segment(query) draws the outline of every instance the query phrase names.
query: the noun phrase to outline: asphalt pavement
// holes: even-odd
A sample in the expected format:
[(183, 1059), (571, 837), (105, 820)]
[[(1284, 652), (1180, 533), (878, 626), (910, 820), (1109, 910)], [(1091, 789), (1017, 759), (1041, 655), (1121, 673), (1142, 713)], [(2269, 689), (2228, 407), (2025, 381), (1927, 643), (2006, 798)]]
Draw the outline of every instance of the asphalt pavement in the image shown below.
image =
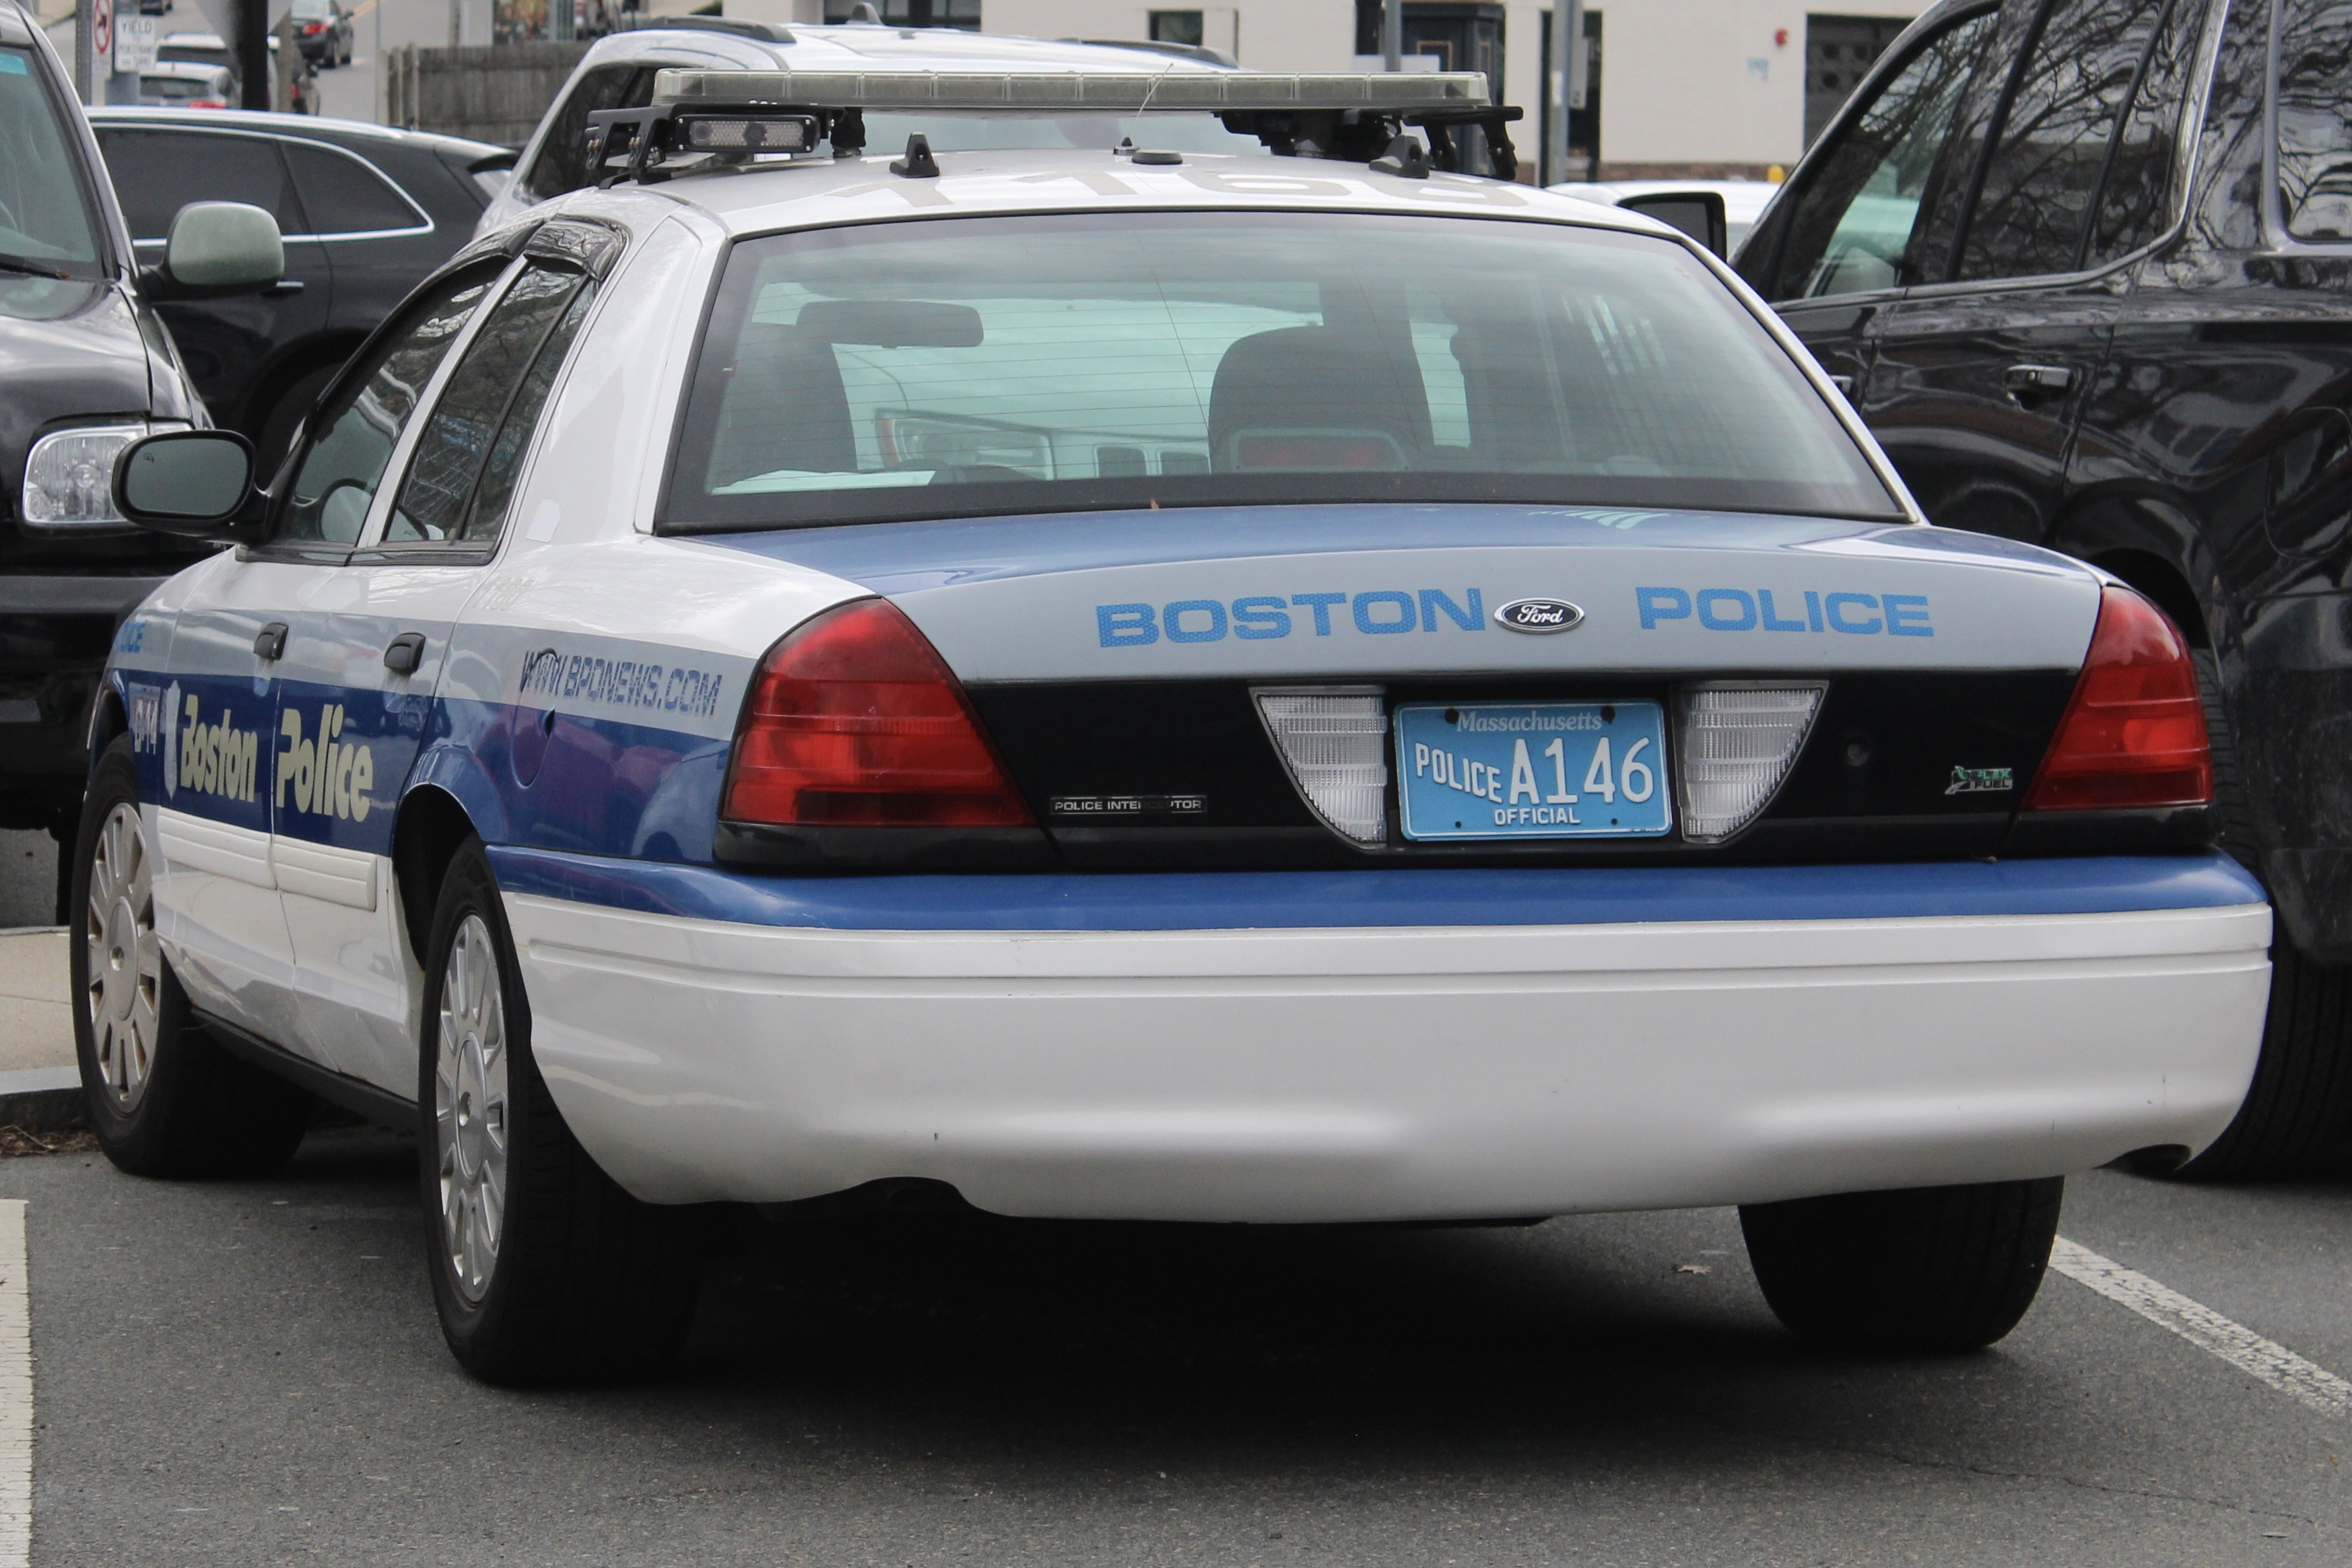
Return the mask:
[[(714, 1260), (688, 1358), (674, 1377), (640, 1386), (511, 1393), (468, 1383), (442, 1351), (428, 1300), (410, 1143), (366, 1129), (317, 1133), (281, 1181), (176, 1185), (124, 1178), (93, 1155), (0, 1162), (0, 1197), (27, 1199), (37, 1413), (33, 1561), (39, 1563), (2331, 1563), (2352, 1559), (2352, 1419), (2317, 1413), (2078, 1283), (2053, 1275), (2021, 1330), (1990, 1352), (1952, 1360), (1854, 1361), (1808, 1354), (1780, 1332), (1754, 1288), (1730, 1210), (1559, 1219), (1529, 1229), (1290, 1229), (920, 1219), (781, 1229), (746, 1219)], [(2102, 1173), (2071, 1184), (2063, 1232), (2329, 1367), (2351, 1373), (2352, 1184), (2204, 1189)]]

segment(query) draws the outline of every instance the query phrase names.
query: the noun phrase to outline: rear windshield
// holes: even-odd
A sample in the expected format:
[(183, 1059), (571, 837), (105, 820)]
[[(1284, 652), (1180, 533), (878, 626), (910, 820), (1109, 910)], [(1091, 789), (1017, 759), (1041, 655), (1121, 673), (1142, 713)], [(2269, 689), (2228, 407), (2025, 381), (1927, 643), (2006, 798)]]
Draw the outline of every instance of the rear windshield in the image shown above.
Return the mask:
[(913, 221), (768, 236), (736, 245), (705, 333), (671, 480), (664, 527), (686, 530), (1109, 507), (1363, 500), (1567, 503), (1897, 517), (1900, 510), (1821, 397), (1759, 323), (1701, 263), (1671, 241), (1562, 225), (1445, 217), (1217, 211)]

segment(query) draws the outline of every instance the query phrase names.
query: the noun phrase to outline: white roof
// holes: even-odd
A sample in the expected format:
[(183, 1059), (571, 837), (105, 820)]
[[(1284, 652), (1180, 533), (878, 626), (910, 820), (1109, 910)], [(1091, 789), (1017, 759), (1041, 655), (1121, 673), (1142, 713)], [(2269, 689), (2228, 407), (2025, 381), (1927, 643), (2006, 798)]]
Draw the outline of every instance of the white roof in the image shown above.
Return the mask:
[[(1436, 173), (1423, 181), (1386, 175), (1347, 162), (1187, 152), (1179, 165), (1139, 165), (1107, 150), (1005, 150), (938, 153), (939, 178), (909, 181), (888, 172), (898, 150), (877, 150), (873, 155), (681, 175), (642, 190), (707, 212), (736, 235), (912, 216), (1079, 211), (1228, 209), (1364, 211), (1546, 219), (1681, 239), (1669, 226), (1633, 212), (1487, 179)], [(587, 191), (560, 199), (540, 214), (595, 204), (599, 193)], [(623, 184), (613, 194), (640, 189)]]

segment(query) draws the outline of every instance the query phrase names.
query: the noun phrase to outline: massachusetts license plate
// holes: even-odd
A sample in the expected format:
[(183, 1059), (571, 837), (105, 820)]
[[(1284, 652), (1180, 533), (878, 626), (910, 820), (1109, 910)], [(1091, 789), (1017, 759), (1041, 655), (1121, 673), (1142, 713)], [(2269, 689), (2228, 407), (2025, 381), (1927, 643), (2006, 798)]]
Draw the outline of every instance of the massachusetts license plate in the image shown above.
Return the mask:
[(1394, 713), (1403, 832), (1411, 841), (1658, 836), (1671, 829), (1662, 707), (1652, 701), (1612, 703), (1496, 703), (1401, 705)]

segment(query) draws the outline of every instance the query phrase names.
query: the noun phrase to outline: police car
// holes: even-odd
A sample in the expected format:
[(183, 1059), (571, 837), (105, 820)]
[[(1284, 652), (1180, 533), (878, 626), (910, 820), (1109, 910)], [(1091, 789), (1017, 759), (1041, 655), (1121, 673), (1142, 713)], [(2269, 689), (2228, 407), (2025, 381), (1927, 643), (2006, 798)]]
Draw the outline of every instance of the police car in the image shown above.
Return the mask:
[(478, 1375), (517, 1381), (656, 1363), (677, 1345), (694, 1300), (693, 1206), (731, 1202), (789, 1216), (925, 1195), (1007, 1215), (1219, 1222), (1496, 1221), (1596, 1210), (1738, 1204), (1764, 1292), (1790, 1328), (1829, 1343), (1950, 1351), (2006, 1333), (2037, 1290), (2067, 1172), (2183, 1159), (2224, 1128), (2248, 1084), (2264, 1007), (2270, 915), (2252, 880), (2209, 846), (2207, 736), (2182, 639), (2145, 599), (2043, 550), (1927, 528), (1846, 403), (1771, 314), (1702, 247), (1641, 216), (1449, 172), (1471, 135), (1499, 133), (1478, 78), (1204, 76), (1180, 85), (1276, 152), (858, 150), (857, 115), (1065, 93), (1139, 110), (1135, 78), (680, 74), (593, 131), (608, 179), (461, 253), (358, 353), (277, 476), (257, 476), (234, 433), (166, 433), (131, 447), (114, 483), (126, 518), (228, 542), (124, 622), (109, 666), (74, 890), (81, 1058), (99, 1137), (121, 1168), (157, 1176), (271, 1166), (293, 1148), (314, 1095), (419, 1130), (434, 1293), (451, 1348)]

